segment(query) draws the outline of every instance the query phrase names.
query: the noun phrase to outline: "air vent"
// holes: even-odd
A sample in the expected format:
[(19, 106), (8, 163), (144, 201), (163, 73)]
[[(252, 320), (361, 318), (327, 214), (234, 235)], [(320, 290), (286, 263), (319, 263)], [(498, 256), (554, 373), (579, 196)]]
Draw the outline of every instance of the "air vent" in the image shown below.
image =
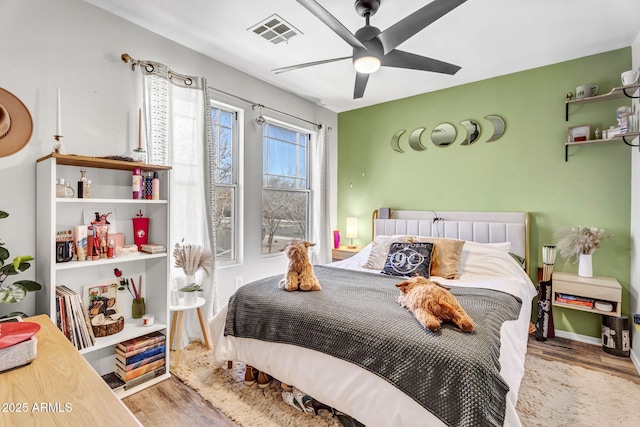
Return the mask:
[(278, 44), (282, 42), (288, 42), (288, 40), (297, 35), (302, 33), (284, 20), (276, 14), (275, 14), (248, 29), (250, 31), (262, 37), (273, 44)]

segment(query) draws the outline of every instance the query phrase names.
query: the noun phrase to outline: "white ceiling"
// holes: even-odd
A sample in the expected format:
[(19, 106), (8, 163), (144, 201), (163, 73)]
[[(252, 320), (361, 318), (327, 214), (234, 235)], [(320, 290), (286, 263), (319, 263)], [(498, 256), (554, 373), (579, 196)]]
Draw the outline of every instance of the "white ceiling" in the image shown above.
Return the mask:
[[(463, 68), (455, 76), (412, 70), (384, 67), (371, 75), (363, 99), (353, 100), (355, 72), (350, 59), (279, 74), (270, 71), (279, 67), (351, 55), (353, 49), (295, 0), (155, 0), (151, 2), (136, 0), (84, 0), (152, 31), (265, 81), (294, 93), (336, 112), (340, 112), (555, 63), (615, 49), (631, 46), (640, 29), (640, 0), (469, 0), (400, 45), (399, 49), (459, 65)], [(274, 45), (247, 29), (276, 13), (303, 33), (287, 42)], [(383, 30), (430, 2), (430, 0), (382, 0), (379, 10), (370, 23)], [(364, 19), (355, 13), (354, 0), (319, 0), (317, 1), (354, 34), (364, 24)]]

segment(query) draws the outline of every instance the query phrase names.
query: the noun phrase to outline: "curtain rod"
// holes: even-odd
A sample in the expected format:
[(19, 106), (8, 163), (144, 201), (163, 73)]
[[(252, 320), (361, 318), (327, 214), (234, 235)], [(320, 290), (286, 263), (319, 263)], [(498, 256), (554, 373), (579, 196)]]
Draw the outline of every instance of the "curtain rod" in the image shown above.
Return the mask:
[[(322, 125), (287, 113), (241, 97), (216, 88), (209, 86), (209, 88), (213, 90), (235, 98), (251, 105), (252, 110), (256, 107), (260, 107), (289, 117), (294, 118), (313, 125), (322, 130)], [(135, 66), (137, 65), (145, 68), (147, 72), (151, 73), (154, 69), (154, 65), (132, 58), (129, 54), (125, 53), (121, 55), (121, 60), (125, 63), (131, 63), (132, 71), (135, 71)], [(192, 85), (192, 80), (190, 77), (169, 71), (169, 74), (182, 78), (187, 85)]]

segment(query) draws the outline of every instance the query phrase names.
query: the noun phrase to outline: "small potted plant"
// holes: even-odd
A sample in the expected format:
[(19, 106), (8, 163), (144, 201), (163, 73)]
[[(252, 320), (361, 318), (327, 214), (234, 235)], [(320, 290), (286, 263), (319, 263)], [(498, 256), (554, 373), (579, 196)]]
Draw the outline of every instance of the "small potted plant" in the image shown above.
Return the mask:
[[(35, 281), (29, 280), (20, 280), (9, 283), (4, 283), (10, 276), (14, 276), (19, 274), (30, 268), (30, 261), (35, 259), (29, 255), (16, 256), (11, 263), (5, 263), (10, 257), (10, 251), (4, 246), (4, 242), (0, 242), (0, 303), (7, 304), (12, 304), (23, 300), (26, 296), (28, 292), (34, 292), (41, 289), (41, 285)], [(21, 316), (26, 317), (26, 314), (19, 312), (12, 312), (0, 318), (8, 317)], [(0, 220), (9, 216), (8, 212), (0, 211)]]
[(186, 285), (178, 289), (184, 299), (185, 304), (194, 304), (197, 300), (197, 292), (201, 292), (203, 289), (201, 284), (196, 283), (196, 273), (201, 269), (208, 275), (213, 265), (213, 257), (211, 251), (198, 245), (176, 243), (173, 252), (175, 260), (175, 266), (181, 268), (186, 276)]

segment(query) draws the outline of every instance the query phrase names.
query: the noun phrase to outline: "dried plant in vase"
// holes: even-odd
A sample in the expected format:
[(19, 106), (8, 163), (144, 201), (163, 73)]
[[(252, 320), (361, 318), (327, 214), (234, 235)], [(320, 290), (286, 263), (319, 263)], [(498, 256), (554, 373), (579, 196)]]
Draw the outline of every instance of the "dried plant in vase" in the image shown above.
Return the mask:
[(575, 256), (577, 262), (579, 255), (592, 255), (598, 247), (601, 240), (612, 236), (612, 234), (604, 236), (604, 229), (596, 227), (583, 227), (579, 226), (571, 228), (564, 228), (557, 230), (555, 234), (557, 250), (563, 259), (568, 260)]
[(201, 269), (208, 275), (213, 265), (213, 256), (210, 250), (198, 245), (176, 243), (173, 251), (173, 255), (175, 259), (175, 266), (181, 268), (187, 277), (187, 285), (179, 290), (182, 292), (193, 292), (202, 290), (201, 285), (195, 284), (195, 274)]

